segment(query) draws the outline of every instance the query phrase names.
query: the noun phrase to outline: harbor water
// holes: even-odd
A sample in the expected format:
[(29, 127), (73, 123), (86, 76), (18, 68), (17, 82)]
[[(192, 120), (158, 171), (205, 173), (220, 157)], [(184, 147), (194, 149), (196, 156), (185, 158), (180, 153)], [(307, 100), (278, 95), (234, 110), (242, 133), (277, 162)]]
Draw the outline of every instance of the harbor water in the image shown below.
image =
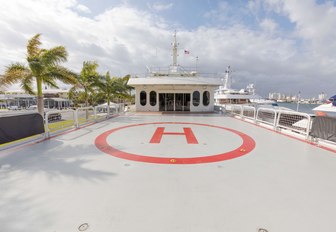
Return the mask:
[(278, 102), (277, 104), (282, 107), (285, 107), (296, 111), (298, 106), (298, 111), (301, 112), (310, 114), (314, 114), (314, 111), (311, 109), (313, 109), (321, 104), (301, 104), (297, 105), (297, 103), (286, 103)]

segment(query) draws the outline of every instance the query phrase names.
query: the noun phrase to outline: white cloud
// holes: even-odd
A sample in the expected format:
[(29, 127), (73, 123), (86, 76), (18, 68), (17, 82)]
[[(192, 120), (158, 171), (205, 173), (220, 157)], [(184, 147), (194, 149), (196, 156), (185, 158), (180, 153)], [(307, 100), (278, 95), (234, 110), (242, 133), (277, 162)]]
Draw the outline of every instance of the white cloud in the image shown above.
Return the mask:
[[(65, 45), (69, 53), (69, 57), (66, 65), (75, 71), (79, 71), (84, 60), (96, 60), (100, 65), (99, 70), (104, 73), (109, 70), (112, 75), (122, 76), (129, 73), (134, 74), (144, 73), (147, 66), (168, 66), (171, 62), (171, 55), (170, 46), (173, 30), (168, 26), (169, 22), (159, 16), (155, 15), (129, 7), (121, 6), (108, 9), (94, 18), (86, 17), (77, 13), (75, 9), (79, 2), (73, 0), (52, 0), (47, 2), (42, 0), (28, 1), (12, 0), (3, 2), (0, 6), (0, 54), (5, 54), (0, 61), (0, 73), (4, 72), (4, 67), (12, 62), (24, 62), (26, 41), (37, 33), (42, 33), (43, 46), (47, 48), (58, 45)], [(179, 63), (186, 66), (195, 66), (195, 56), (199, 57), (198, 65), (201, 70), (209, 72), (224, 72), (225, 66), (230, 65), (236, 70), (235, 74), (237, 88), (242, 87), (249, 82), (257, 82), (258, 92), (266, 95), (268, 91), (282, 91), (286, 88), (289, 93), (304, 89), (312, 94), (324, 91), (331, 94), (334, 90), (328, 82), (334, 75), (336, 67), (336, 57), (323, 42), (333, 37), (335, 32), (330, 28), (334, 25), (335, 16), (331, 5), (323, 5), (322, 9), (310, 4), (310, 8), (300, 10), (298, 5), (287, 3), (281, 9), (281, 14), (288, 14), (289, 19), (298, 24), (294, 35), (275, 35), (269, 32), (278, 28), (277, 23), (271, 18), (261, 21), (261, 27), (265, 29), (258, 31), (250, 29), (242, 24), (236, 23), (231, 26), (227, 25), (225, 29), (202, 26), (193, 30), (179, 30), (177, 35), (180, 45)], [(318, 11), (315, 16), (304, 16), (302, 11), (313, 10), (312, 14)], [(193, 55), (185, 56), (182, 51), (186, 46)], [(220, 10), (215, 12), (222, 12), (228, 9), (223, 2)], [(299, 47), (297, 37), (305, 39)], [(328, 45), (336, 47), (335, 42), (331, 41)], [(310, 43), (312, 50), (307, 49)], [(315, 22), (318, 18), (323, 22)], [(308, 25), (312, 22), (314, 26)], [(269, 3), (268, 7), (273, 6)]]
[(263, 19), (260, 23), (260, 27), (264, 30), (268, 32), (273, 32), (277, 29), (278, 25), (277, 24), (274, 20), (267, 18), (265, 19)]
[(172, 8), (174, 4), (172, 3), (168, 3), (156, 2), (152, 4), (150, 4), (148, 3), (149, 8), (154, 10), (157, 11), (161, 11), (168, 10)]
[(91, 11), (87, 6), (80, 4), (79, 3), (76, 7), (77, 10), (84, 13), (91, 13)]
[(324, 3), (319, 4), (312, 0), (300, 1), (268, 0), (264, 1), (268, 7), (276, 12), (285, 16), (293, 23), (295, 24), (295, 28), (292, 34), (297, 40), (301, 41), (301, 49), (303, 50), (302, 57), (307, 66), (311, 66), (312, 72), (316, 75), (316, 79), (321, 78), (325, 75), (331, 75), (336, 73), (336, 58), (335, 54), (336, 46), (336, 30), (335, 32), (336, 24), (336, 8), (331, 1), (327, 1)]
[(233, 12), (231, 8), (231, 7), (228, 2), (219, 2), (218, 7), (210, 11), (205, 13), (205, 18), (210, 19), (214, 21), (223, 22), (231, 20), (230, 18), (229, 20), (228, 14), (229, 12)]

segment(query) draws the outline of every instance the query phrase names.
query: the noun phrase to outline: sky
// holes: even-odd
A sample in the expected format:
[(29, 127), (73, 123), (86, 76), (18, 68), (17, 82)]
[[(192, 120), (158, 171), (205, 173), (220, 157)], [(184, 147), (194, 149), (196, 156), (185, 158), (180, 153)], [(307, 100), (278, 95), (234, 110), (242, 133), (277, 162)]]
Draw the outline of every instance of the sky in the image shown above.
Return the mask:
[[(65, 46), (69, 54), (68, 61), (63, 65), (79, 73), (84, 61), (97, 61), (102, 75), (108, 71), (114, 76), (135, 75), (144, 75), (147, 67), (167, 67), (172, 63), (171, 46), (174, 31), (176, 30), (178, 43), (178, 64), (187, 67), (196, 67), (196, 57), (198, 57), (197, 70), (201, 73), (213, 73), (220, 78), (224, 76), (225, 68), (230, 65), (232, 69), (233, 87), (240, 89), (253, 82), (259, 95), (267, 96), (269, 92), (278, 92), (295, 95), (300, 92), (302, 97), (315, 97), (322, 92), (330, 96), (336, 94), (336, 1), (318, 0), (236, 0), (229, 1), (205, 0), (175, 0), (169, 1), (124, 0), (0, 0), (0, 75), (9, 64), (17, 62), (25, 63), (27, 41), (37, 33), (41, 33), (42, 47), (47, 48), (60, 45)], [(188, 55), (184, 54), (184, 50), (191, 51)], [(17, 84), (8, 89), (18, 88)]]

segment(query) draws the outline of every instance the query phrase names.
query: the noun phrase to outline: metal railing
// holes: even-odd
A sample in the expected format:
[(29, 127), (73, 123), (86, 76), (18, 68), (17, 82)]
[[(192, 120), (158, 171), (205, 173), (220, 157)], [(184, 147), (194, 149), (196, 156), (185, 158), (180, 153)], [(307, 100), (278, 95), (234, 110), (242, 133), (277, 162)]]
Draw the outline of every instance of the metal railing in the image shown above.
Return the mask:
[(77, 128), (87, 124), (101, 121), (109, 118), (114, 115), (124, 112), (124, 103), (120, 104), (114, 105), (114, 109), (111, 108), (110, 110), (99, 107), (82, 107), (75, 110), (70, 109), (66, 110), (60, 110), (48, 111), (45, 115), (45, 138), (49, 138), (51, 134), (61, 132), (68, 129)]
[(279, 111), (279, 113), (276, 124), (278, 128), (284, 128), (305, 135), (307, 139), (308, 139), (311, 126), (311, 116), (305, 113), (296, 112), (288, 111)]
[(231, 109), (233, 114), (238, 115), (242, 115), (243, 110), (242, 105), (231, 105)]
[(242, 116), (246, 118), (252, 119), (254, 120), (256, 116), (256, 108), (251, 106), (242, 106)]
[(277, 117), (277, 111), (275, 109), (265, 108), (258, 108), (257, 111), (256, 118), (256, 122), (268, 124), (273, 126), (275, 130), (276, 127)]
[(77, 123), (76, 127), (78, 127), (85, 124), (95, 122), (96, 118), (96, 107), (81, 107), (76, 109), (77, 119)]
[[(50, 133), (58, 132), (69, 129), (74, 128), (78, 126), (78, 122), (77, 111), (70, 109), (66, 110), (55, 110), (46, 112), (44, 120), (45, 120), (45, 136), (46, 138), (50, 137)], [(62, 117), (62, 113), (66, 115), (66, 117)]]
[(294, 132), (298, 134), (304, 135), (307, 140), (310, 139), (309, 136), (310, 131), (312, 122), (311, 115), (294, 111), (289, 111), (281, 110), (270, 108), (257, 108), (253, 106), (235, 105), (226, 105), (222, 108), (226, 110), (225, 111), (238, 116), (244, 119), (250, 119), (254, 120), (257, 124), (271, 125), (274, 130), (278, 130), (285, 129), (289, 131)]

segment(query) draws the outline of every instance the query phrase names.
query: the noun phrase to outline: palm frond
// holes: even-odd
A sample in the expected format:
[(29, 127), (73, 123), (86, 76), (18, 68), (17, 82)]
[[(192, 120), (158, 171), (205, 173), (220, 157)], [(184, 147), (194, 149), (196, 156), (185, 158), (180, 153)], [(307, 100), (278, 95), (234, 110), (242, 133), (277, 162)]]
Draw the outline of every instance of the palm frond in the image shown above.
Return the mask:
[(27, 77), (28, 77), (32, 78), (32, 74), (31, 71), (22, 64), (18, 63), (15, 63), (10, 65), (5, 68), (5, 72), (3, 76), (0, 80), (0, 84), (3, 85), (10, 85), (15, 83)]
[(53, 88), (57, 88), (58, 89), (59, 88), (58, 85), (57, 85), (55, 80), (51, 79), (45, 79), (44, 78), (43, 83), (49, 87)]
[(32, 76), (27, 76), (21, 80), (21, 87), (25, 92), (29, 94), (35, 95), (37, 94), (33, 91), (32, 84), (33, 79)]
[(98, 76), (97, 67), (98, 69), (98, 63), (94, 61), (84, 61), (83, 63), (83, 67), (81, 71), (80, 75), (87, 78), (94, 77)]
[(41, 45), (40, 38), (41, 34), (37, 34), (29, 40), (27, 45), (27, 49), (28, 57), (34, 57), (38, 55), (40, 51), (39, 45)]
[(77, 74), (64, 67), (60, 66), (52, 66), (47, 69), (45, 73), (43, 73), (43, 81), (45, 82), (49, 79), (56, 79), (61, 81), (66, 84), (76, 84), (77, 82)]
[(41, 58), (41, 63), (42, 61), (44, 65), (49, 66), (56, 65), (60, 63), (60, 62), (64, 62), (68, 60), (67, 59), (68, 54), (64, 46), (58, 46), (48, 50), (44, 50), (42, 51), (40, 56)]

